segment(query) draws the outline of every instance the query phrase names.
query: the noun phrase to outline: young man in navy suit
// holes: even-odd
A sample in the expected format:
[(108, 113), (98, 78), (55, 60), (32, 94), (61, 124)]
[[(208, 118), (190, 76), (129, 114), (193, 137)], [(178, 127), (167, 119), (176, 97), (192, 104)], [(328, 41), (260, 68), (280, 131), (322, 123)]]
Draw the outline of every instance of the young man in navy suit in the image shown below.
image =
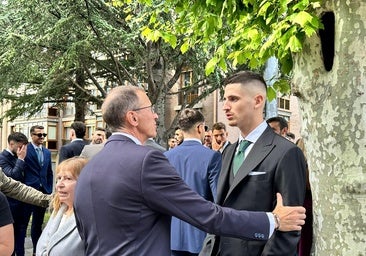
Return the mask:
[[(212, 202), (216, 199), (216, 188), (221, 166), (221, 154), (202, 145), (205, 134), (205, 120), (203, 115), (200, 111), (193, 109), (184, 109), (179, 117), (178, 124), (184, 135), (184, 141), (180, 146), (164, 153), (168, 159), (180, 176), (187, 184), (191, 189), (195, 191), (204, 198)], [(171, 242), (172, 256), (192, 256), (197, 255), (201, 250), (203, 241), (207, 233), (177, 218), (173, 217), (171, 227)]]
[(206, 200), (188, 187), (161, 152), (142, 145), (149, 138), (156, 137), (157, 120), (158, 116), (144, 90), (140, 88), (131, 86), (122, 86), (111, 89), (102, 106), (102, 112), (103, 118), (113, 133), (102, 150), (87, 163), (79, 177), (75, 193), (74, 209), (78, 229), (81, 237), (85, 244), (86, 255), (92, 256), (97, 255), (110, 256), (119, 255), (170, 256), (170, 231), (171, 215), (179, 218), (207, 232), (228, 236), (258, 240), (267, 240), (276, 228), (282, 231), (299, 230), (304, 223), (305, 211), (303, 207), (284, 207), (281, 203), (281, 196), (278, 195), (279, 205), (271, 212), (258, 212), (238, 211), (228, 208), (222, 208)]
[[(27, 153), (27, 149), (28, 139), (23, 133), (17, 132), (12, 132), (8, 137), (8, 146), (0, 155), (0, 166), (5, 174), (13, 179), (24, 183), (24, 174), (26, 165), (24, 160)], [(24, 219), (24, 211), (25, 203), (8, 197), (9, 206), (14, 220), (14, 237), (15, 247), (14, 245), (16, 255), (24, 256), (24, 246), (25, 238), (22, 231), (26, 226), (27, 224)]]
[[(43, 146), (44, 140), (47, 135), (44, 130), (44, 126), (36, 125), (30, 128), (31, 142), (27, 146), (27, 154), (25, 158), (26, 167), (24, 174), (24, 183), (46, 194), (51, 194), (53, 187), (53, 174), (51, 156), (51, 152)], [(42, 226), (46, 209), (41, 207), (27, 204), (24, 213), (25, 222), (28, 223), (32, 215), (31, 235), (33, 246), (33, 253), (35, 254), (37, 242), (42, 232)], [(26, 236), (26, 227), (23, 231), (23, 235)]]
[[(281, 193), (286, 205), (303, 205), (305, 193), (305, 162), (303, 154), (298, 147), (273, 131), (264, 120), (263, 115), (266, 99), (266, 83), (259, 74), (248, 71), (241, 71), (228, 78), (225, 82), (224, 103), (223, 108), (229, 125), (238, 127), (240, 131), (239, 141), (227, 147), (223, 155), (223, 161), (217, 188), (217, 204), (234, 209), (253, 211), (272, 211), (276, 204), (276, 193)], [(275, 231), (268, 241), (254, 241), (222, 235), (215, 238), (216, 249), (210, 254), (223, 256), (262, 255), (296, 255), (296, 249), (301, 233), (297, 231), (287, 232)], [(241, 163), (237, 162), (238, 156), (242, 156)]]
[(86, 127), (84, 123), (79, 121), (75, 121), (75, 122), (71, 124), (70, 134), (69, 134), (71, 142), (67, 144), (62, 146), (60, 149), (59, 155), (59, 159), (58, 163), (61, 163), (62, 161), (75, 156), (79, 156), (81, 153), (83, 149), (86, 144), (84, 140), (84, 137), (86, 133)]

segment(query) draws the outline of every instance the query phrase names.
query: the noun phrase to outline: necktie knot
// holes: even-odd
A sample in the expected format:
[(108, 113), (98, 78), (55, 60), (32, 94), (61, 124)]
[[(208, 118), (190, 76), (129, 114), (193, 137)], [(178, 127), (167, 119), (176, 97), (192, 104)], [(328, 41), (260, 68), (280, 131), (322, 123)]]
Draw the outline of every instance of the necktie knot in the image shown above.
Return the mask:
[(251, 143), (250, 141), (246, 140), (242, 140), (240, 143), (239, 147), (239, 151), (237, 152), (244, 153), (246, 149)]

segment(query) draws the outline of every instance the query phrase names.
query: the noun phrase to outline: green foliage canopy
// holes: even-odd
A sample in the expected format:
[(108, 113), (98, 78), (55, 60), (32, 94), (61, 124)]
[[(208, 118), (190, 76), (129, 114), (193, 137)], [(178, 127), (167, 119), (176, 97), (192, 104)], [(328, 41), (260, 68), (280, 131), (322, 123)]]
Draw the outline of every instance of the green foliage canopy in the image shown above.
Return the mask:
[[(304, 39), (313, 35), (323, 26), (315, 13), (320, 6), (320, 1), (304, 0), (216, 0), (197, 1), (187, 0), (167, 0), (163, 1), (145, 0), (139, 0), (142, 4), (156, 7), (149, 15), (149, 23), (141, 27), (142, 36), (153, 42), (162, 39), (174, 48), (178, 46), (182, 53), (199, 46), (211, 57), (206, 66), (206, 75), (211, 74), (217, 68), (227, 72), (229, 65), (233, 67), (244, 65), (252, 69), (260, 69), (270, 57), (275, 56), (279, 61), (282, 74), (290, 74), (293, 65), (292, 55), (301, 51)], [(281, 91), (288, 91), (288, 83), (280, 81), (273, 86)], [(113, 0), (112, 4), (120, 7), (133, 1)], [(163, 17), (167, 15), (173, 17), (173, 22), (168, 22)]]

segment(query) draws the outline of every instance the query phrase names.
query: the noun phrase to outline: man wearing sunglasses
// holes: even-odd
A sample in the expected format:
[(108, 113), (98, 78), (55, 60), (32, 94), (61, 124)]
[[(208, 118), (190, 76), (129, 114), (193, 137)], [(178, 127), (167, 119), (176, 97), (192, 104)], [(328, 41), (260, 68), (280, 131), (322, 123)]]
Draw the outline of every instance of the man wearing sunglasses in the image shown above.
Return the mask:
[[(36, 125), (30, 128), (31, 142), (27, 146), (27, 154), (24, 160), (26, 164), (24, 175), (24, 183), (46, 194), (52, 194), (53, 179), (53, 175), (51, 157), (51, 152), (43, 146), (44, 140), (47, 135), (44, 130), (44, 126)], [(33, 245), (33, 251), (34, 255), (37, 242), (42, 232), (42, 226), (46, 209), (44, 208), (27, 204), (24, 213), (24, 219), (26, 224), (28, 224), (31, 214), (32, 216), (31, 236)], [(23, 231), (24, 237), (26, 234), (27, 225), (24, 230)]]

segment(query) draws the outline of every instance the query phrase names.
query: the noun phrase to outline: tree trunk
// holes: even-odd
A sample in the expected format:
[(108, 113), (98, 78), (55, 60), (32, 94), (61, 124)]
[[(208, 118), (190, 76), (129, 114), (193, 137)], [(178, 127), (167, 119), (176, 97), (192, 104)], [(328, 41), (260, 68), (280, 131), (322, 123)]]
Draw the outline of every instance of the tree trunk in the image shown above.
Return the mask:
[(86, 109), (86, 104), (87, 104), (86, 100), (87, 96), (85, 92), (85, 83), (86, 85), (84, 71), (82, 68), (78, 68), (76, 72), (76, 76), (75, 78), (77, 86), (75, 86), (75, 120), (73, 121), (79, 121), (83, 122), (85, 121)]
[[(326, 34), (325, 47), (321, 48), (321, 41), (319, 36), (315, 36), (305, 42), (304, 52), (295, 57), (293, 85), (294, 93), (299, 96), (302, 116), (302, 135), (305, 141), (307, 152), (313, 196), (314, 215), (315, 255), (366, 255), (366, 177), (366, 92), (366, 0), (345, 1), (341, 0), (334, 1), (323, 1), (323, 12), (334, 12), (335, 21), (334, 26), (334, 62), (331, 68), (332, 33)], [(331, 71), (326, 71), (323, 61), (325, 59), (326, 67)], [(332, 21), (326, 20), (330, 26)]]

